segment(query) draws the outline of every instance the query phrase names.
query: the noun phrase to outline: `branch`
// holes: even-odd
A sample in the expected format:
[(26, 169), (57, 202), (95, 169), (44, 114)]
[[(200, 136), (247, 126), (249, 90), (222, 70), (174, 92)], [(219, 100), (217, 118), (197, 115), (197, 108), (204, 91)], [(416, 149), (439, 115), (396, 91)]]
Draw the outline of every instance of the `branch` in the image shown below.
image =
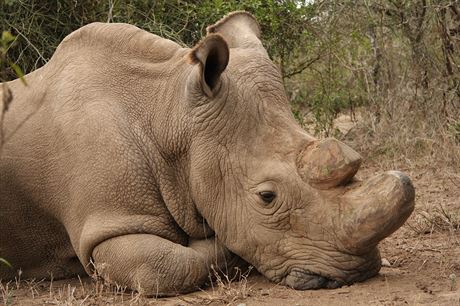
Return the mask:
[(449, 7), (452, 11), (452, 12), (458, 17), (456, 18), (460, 20), (460, 13), (458, 9), (456, 8), (455, 4), (450, 4)]
[(4, 118), (7, 111), (12, 101), (13, 97), (11, 91), (8, 86), (6, 82), (2, 82), (4, 83), (1, 83), (0, 94), (1, 94), (0, 98), (2, 103), (0, 111), (0, 153), (2, 148), (5, 141), (3, 126)]
[(418, 18), (418, 23), (417, 27), (418, 31), (416, 37), (416, 41), (419, 42), (420, 42), (423, 36), (424, 32), (423, 25), (425, 21), (426, 11), (427, 11), (426, 0), (423, 0), (420, 2), (421, 6), (421, 10), (422, 10), (420, 15), (418, 14), (418, 8), (416, 8), (416, 13)]
[(48, 62), (42, 54), (34, 44), (32, 44), (28, 38), (13, 25), (7, 22), (8, 25), (16, 31), (19, 36), (23, 37), (26, 41), (37, 53), (40, 59), (45, 63), (47, 63)]
[(308, 68), (314, 63), (320, 59), (320, 55), (317, 55), (316, 57), (307, 61), (306, 61), (300, 65), (302, 67), (297, 69), (291, 72), (283, 75), (283, 79), (285, 78), (289, 78), (293, 76), (301, 73), (306, 69)]

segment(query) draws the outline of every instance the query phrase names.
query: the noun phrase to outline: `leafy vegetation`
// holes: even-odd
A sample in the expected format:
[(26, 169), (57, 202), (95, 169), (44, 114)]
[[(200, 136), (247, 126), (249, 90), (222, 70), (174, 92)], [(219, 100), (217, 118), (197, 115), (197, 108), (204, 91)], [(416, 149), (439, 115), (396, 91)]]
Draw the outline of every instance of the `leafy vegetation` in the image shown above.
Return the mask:
[[(0, 81), (3, 82), (6, 78), (6, 73), (7, 69), (12, 69), (17, 77), (21, 78), (25, 82), (22, 71), (18, 65), (6, 59), (6, 56), (8, 51), (15, 39), (15, 38), (11, 33), (7, 31), (3, 31), (0, 40)], [(2, 102), (0, 110), (0, 154), (4, 139), (3, 134), (3, 130), (2, 125), (5, 113), (8, 109), (9, 105), (12, 101), (12, 96), (10, 91), (6, 83), (2, 83), (0, 93), (2, 93), (0, 100)], [(4, 258), (0, 257), (0, 265), (6, 266), (12, 268), (11, 264)]]
[(0, 258), (0, 263), (8, 267), (12, 268), (11, 264), (6, 260), (4, 258)]
[(460, 3), (453, 0), (317, 0), (313, 1), (275, 0), (205, 0), (201, 1), (191, 0), (152, 1), (148, 0), (80, 0), (76, 1), (42, 0), (6, 0), (0, 3), (0, 29), (10, 30), (15, 36), (16, 47), (8, 53), (7, 60), (15, 64), (6, 70), (6, 79), (15, 78), (14, 67), (21, 67), (27, 73), (45, 64), (61, 40), (72, 31), (90, 22), (127, 22), (187, 46), (195, 44), (205, 32), (206, 26), (213, 23), (227, 13), (234, 10), (246, 10), (254, 14), (261, 24), (265, 46), (282, 73), (295, 116), (301, 123), (314, 124), (316, 134), (324, 136), (332, 135), (341, 137), (334, 123), (339, 114), (348, 112), (353, 120), (358, 109), (364, 122), (361, 144), (369, 144), (371, 151), (378, 155), (378, 148), (391, 146), (397, 154), (420, 155), (420, 139), (428, 139), (436, 145), (422, 146), (431, 150), (425, 153), (431, 156), (441, 149), (450, 163), (460, 164), (458, 126), (460, 111)]

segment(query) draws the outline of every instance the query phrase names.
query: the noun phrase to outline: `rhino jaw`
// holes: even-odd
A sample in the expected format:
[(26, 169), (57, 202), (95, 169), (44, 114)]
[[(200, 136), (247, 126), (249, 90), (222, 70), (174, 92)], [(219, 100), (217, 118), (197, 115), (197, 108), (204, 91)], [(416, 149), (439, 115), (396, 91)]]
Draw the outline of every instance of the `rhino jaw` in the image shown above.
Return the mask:
[(381, 261), (380, 254), (377, 247), (374, 247), (365, 254), (357, 255), (348, 254), (347, 258), (354, 262), (354, 264), (348, 266), (348, 269), (342, 270), (329, 267), (325, 269), (323, 269), (315, 263), (307, 263), (298, 265), (290, 270), (288, 274), (282, 279), (281, 284), (282, 284), (297, 290), (303, 290), (320, 289), (324, 288), (329, 289), (333, 289), (338, 288), (344, 285), (349, 285), (355, 282), (360, 282), (377, 275), (381, 268)]
[(415, 191), (410, 179), (406, 175), (401, 172), (395, 171), (390, 171), (373, 177), (366, 181), (359, 186), (348, 191), (344, 194), (340, 203), (342, 211), (341, 217), (342, 231), (342, 237), (341, 241), (345, 249), (357, 254), (364, 253), (371, 248), (375, 247), (379, 242), (391, 234), (403, 225), (414, 209), (414, 205)]

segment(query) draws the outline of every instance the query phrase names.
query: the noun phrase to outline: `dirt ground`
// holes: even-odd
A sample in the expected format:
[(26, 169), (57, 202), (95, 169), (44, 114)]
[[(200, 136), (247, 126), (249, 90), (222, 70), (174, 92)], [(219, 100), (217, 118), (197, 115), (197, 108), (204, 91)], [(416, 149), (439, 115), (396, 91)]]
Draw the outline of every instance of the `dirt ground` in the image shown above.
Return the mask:
[[(0, 303), (7, 305), (178, 305), (351, 305), (460, 305), (460, 173), (431, 167), (432, 168), (400, 169), (410, 174), (416, 188), (416, 209), (406, 224), (399, 230), (380, 244), (381, 253), (386, 265), (378, 276), (364, 282), (333, 290), (297, 291), (270, 283), (263, 276), (253, 273), (240, 281), (227, 282), (223, 281), (213, 287), (197, 292), (177, 297), (163, 298), (147, 298), (134, 293), (124, 292), (119, 288), (86, 278), (51, 282), (37, 281), (3, 283), (0, 288)], [(362, 178), (382, 170), (374, 166), (366, 166), (360, 173)]]

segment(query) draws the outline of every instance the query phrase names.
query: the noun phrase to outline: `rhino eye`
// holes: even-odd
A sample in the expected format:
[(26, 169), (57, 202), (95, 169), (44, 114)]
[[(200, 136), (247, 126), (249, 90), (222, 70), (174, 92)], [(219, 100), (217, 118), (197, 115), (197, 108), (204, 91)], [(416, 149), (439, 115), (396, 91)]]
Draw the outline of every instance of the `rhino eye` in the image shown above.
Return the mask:
[(276, 193), (275, 193), (271, 191), (261, 191), (263, 192), (259, 192), (259, 195), (264, 202), (268, 204), (272, 202), (276, 197)]

